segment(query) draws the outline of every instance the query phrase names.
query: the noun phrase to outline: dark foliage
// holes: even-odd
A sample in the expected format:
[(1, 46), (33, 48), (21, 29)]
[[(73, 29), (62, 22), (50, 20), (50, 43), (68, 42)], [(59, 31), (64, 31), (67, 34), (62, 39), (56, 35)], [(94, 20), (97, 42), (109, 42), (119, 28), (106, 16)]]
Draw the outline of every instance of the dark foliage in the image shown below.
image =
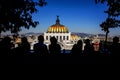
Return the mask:
[(109, 15), (108, 16), (106, 20), (100, 24), (100, 26), (102, 29), (102, 30), (106, 32), (106, 43), (107, 41), (107, 36), (109, 32), (109, 28), (113, 28), (120, 27), (120, 22), (119, 18), (120, 14), (120, 0), (95, 0), (96, 3), (102, 3), (102, 4), (106, 3), (108, 7), (108, 9), (103, 12)]
[(99, 2), (103, 3), (107, 3), (108, 9), (104, 12), (107, 13), (109, 16), (114, 17), (118, 17), (120, 14), (120, 0), (95, 0), (96, 3), (100, 3)]
[(37, 27), (35, 26), (39, 23), (37, 21), (33, 21), (32, 16), (33, 13), (37, 12), (37, 10), (36, 6), (43, 6), (47, 3), (43, 0), (34, 0), (36, 1), (32, 0), (9, 0), (11, 1), (7, 0), (0, 0), (0, 33), (2, 32), (11, 31), (12, 33), (16, 33), (21, 30), (21, 27), (23, 27), (27, 29), (31, 28), (30, 27), (30, 26), (35, 27)]

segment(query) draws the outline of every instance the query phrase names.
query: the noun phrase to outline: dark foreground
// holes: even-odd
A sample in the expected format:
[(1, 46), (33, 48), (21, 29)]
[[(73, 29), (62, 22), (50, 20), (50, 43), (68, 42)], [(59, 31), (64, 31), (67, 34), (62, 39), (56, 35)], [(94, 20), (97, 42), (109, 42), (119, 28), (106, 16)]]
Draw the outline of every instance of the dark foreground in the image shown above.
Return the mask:
[(12, 65), (30, 65), (28, 64), (33, 65), (81, 65), (86, 64), (93, 65), (91, 64), (100, 65), (108, 65), (119, 64), (120, 62), (119, 63), (119, 59), (120, 61), (119, 56), (114, 57), (108, 54), (102, 54), (86, 55), (76, 55), (66, 54), (62, 53), (58, 55), (46, 55), (42, 56), (37, 54), (34, 54), (30, 53), (32, 54), (18, 55), (14, 55), (4, 56), (0, 59), (3, 59), (1, 60), (3, 64)]

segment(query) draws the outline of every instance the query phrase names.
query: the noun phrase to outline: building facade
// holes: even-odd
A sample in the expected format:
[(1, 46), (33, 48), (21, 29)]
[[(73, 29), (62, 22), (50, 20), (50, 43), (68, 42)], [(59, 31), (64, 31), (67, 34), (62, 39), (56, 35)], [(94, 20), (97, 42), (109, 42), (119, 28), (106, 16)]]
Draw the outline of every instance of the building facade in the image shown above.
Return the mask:
[(54, 38), (55, 36), (58, 41), (58, 44), (60, 44), (63, 50), (64, 49), (71, 49), (74, 44), (81, 38), (74, 34), (71, 34), (71, 32), (69, 32), (68, 28), (61, 24), (60, 23), (59, 16), (57, 16), (56, 23), (52, 25), (48, 28), (46, 32), (44, 32), (44, 34), (45, 44), (48, 45), (50, 44), (50, 38), (54, 36)]

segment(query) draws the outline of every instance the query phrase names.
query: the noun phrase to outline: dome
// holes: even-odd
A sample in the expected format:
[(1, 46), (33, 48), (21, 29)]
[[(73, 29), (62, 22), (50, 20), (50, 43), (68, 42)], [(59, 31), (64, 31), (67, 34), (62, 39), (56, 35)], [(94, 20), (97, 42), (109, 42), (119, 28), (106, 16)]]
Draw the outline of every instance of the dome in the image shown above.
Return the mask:
[(68, 29), (63, 25), (55, 25), (57, 24), (50, 26), (47, 31), (47, 33), (68, 33)]
[(52, 25), (48, 28), (47, 33), (68, 33), (68, 29), (63, 25), (60, 24), (59, 16), (57, 16), (56, 24)]
[(71, 33), (71, 38), (69, 39), (74, 40), (79, 40), (81, 38), (77, 36), (78, 35), (72, 34)]

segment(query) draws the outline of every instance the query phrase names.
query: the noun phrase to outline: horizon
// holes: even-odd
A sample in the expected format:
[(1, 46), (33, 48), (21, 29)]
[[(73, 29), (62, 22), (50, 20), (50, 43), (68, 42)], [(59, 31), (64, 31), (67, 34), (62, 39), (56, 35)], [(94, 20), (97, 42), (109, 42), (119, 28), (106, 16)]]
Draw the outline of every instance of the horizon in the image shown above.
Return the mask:
[[(28, 32), (41, 33), (46, 32), (49, 27), (54, 24), (55, 24), (57, 14), (58, 16), (59, 14), (60, 23), (68, 28), (69, 31), (72, 32), (86, 33), (91, 34), (105, 34), (105, 32), (101, 30), (100, 26), (99, 26), (102, 22), (106, 20), (107, 14), (103, 13), (105, 12), (103, 11), (107, 9), (107, 6), (104, 4), (96, 4), (94, 0), (45, 0), (47, 3), (47, 5), (39, 8), (37, 7), (38, 8), (38, 12), (33, 14), (33, 19), (34, 21), (38, 21), (40, 23), (34, 28), (30, 27), (30, 29), (28, 30), (23, 28), (21, 32), (19, 32), (20, 34), (23, 33), (30, 33)], [(115, 36), (116, 35), (120, 35), (120, 28), (111, 28), (110, 31), (109, 35)], [(7, 34), (7, 33), (8, 32), (4, 33)], [(9, 35), (9, 32), (8, 33)]]
[[(71, 34), (75, 34), (79, 36), (82, 34), (84, 35), (84, 34), (87, 35), (86, 37), (91, 35), (92, 36), (93, 34), (94, 36), (96, 35), (97, 36), (97, 35), (104, 35), (104, 36), (107, 35), (105, 33), (98, 33), (98, 34), (94, 34), (94, 33), (86, 33), (86, 32), (71, 32)], [(29, 35), (35, 35), (36, 34), (37, 35), (37, 34), (40, 34), (41, 35), (41, 34), (44, 34), (44, 32), (26, 32), (26, 33), (19, 33), (19, 37), (20, 35), (26, 35), (29, 34)], [(1, 36), (12, 36), (13, 34), (12, 33), (3, 33), (3, 34), (1, 34)], [(108, 34), (108, 37), (114, 37), (117, 36), (120, 37), (120, 34), (117, 35), (110, 35), (110, 34)], [(84, 37), (85, 37), (85, 36)]]

